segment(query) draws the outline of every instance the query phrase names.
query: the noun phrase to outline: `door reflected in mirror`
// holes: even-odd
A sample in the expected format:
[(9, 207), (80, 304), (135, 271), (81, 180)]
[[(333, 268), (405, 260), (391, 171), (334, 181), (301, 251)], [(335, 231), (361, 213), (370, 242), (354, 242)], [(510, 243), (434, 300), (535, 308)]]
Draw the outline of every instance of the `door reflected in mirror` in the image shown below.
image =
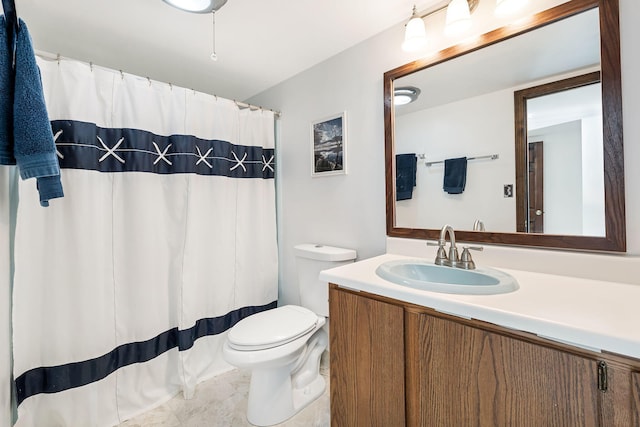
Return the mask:
[[(604, 174), (602, 128), (602, 105), (600, 72), (588, 74), (522, 90), (515, 93), (516, 120), (524, 120), (515, 126), (526, 129), (526, 141), (521, 134), (516, 136), (516, 144), (527, 144), (527, 158), (524, 173), (518, 170), (523, 164), (516, 164), (516, 188), (526, 189), (517, 193), (517, 198), (525, 198), (516, 202), (523, 209), (518, 214), (518, 231), (522, 232), (567, 235), (605, 236)], [(520, 116), (517, 111), (524, 111), (524, 116)], [(527, 182), (520, 182), (525, 177)]]

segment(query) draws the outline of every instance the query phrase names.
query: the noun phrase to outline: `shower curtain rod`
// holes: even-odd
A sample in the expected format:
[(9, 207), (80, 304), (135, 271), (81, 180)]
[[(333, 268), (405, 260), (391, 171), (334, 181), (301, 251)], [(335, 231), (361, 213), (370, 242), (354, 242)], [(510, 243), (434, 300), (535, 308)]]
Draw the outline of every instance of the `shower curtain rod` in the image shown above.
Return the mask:
[[(64, 57), (59, 54), (53, 54), (45, 51), (35, 50), (36, 55), (48, 60), (55, 60), (59, 61), (62, 59), (75, 61), (87, 64), (93, 69), (93, 67), (98, 67), (107, 70), (113, 70), (106, 67), (98, 66), (90, 62), (83, 61), (75, 59)], [(282, 113), (279, 111), (248, 103), (242, 101), (232, 100), (239, 108), (248, 108), (252, 110), (265, 110), (273, 112), (276, 119), (278, 119), (281, 117)], [(146, 77), (150, 84), (153, 82), (168, 85), (173, 88), (173, 84), (150, 79), (149, 77)], [(122, 70), (118, 70), (123, 77), (124, 73)], [(217, 98), (218, 96), (214, 94), (210, 94)], [(191, 89), (195, 92), (197, 91)]]

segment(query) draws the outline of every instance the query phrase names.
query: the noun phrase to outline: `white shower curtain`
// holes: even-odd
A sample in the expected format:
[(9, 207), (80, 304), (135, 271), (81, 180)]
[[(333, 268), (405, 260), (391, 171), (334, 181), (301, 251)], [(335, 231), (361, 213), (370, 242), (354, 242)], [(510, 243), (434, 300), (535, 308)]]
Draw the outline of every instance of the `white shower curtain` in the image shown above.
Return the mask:
[(65, 198), (53, 200), (49, 208), (40, 208), (34, 182), (20, 182), (15, 245), (15, 271), (13, 297), (14, 371), (18, 404), (18, 426), (107, 426), (116, 424), (159, 403), (180, 391), (189, 399), (198, 382), (229, 369), (220, 355), (227, 329), (244, 316), (275, 306), (277, 297), (277, 261), (274, 175), (274, 113), (239, 109), (235, 102), (70, 60), (48, 61), (39, 58), (46, 101), (59, 155)]

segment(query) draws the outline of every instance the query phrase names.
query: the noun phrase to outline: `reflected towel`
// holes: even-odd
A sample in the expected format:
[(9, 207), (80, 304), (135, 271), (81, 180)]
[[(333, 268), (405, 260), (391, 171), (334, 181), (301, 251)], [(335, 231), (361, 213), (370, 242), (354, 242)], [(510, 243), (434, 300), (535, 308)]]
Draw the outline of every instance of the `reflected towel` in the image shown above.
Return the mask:
[(396, 155), (396, 201), (411, 199), (413, 188), (416, 184), (416, 179), (417, 159), (415, 153), (411, 153), (407, 154), (400, 154)]
[(444, 162), (444, 171), (443, 190), (450, 194), (460, 194), (464, 191), (466, 183), (467, 163), (467, 157), (462, 157), (460, 158), (446, 159)]

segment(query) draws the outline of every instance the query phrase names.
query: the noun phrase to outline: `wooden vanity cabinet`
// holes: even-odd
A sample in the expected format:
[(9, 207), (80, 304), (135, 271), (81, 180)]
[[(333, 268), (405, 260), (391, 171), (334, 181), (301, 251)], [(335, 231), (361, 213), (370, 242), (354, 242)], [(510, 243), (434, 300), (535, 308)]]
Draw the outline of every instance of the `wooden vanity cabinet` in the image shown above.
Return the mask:
[(331, 352), (331, 412), (332, 426), (525, 426), (640, 426), (640, 360), (585, 350), (483, 322), (451, 316), (423, 307), (361, 292), (354, 292), (330, 285)]
[(331, 287), (329, 293), (330, 329), (330, 392), (331, 420), (332, 426), (392, 427), (405, 425), (404, 355), (404, 334), (403, 307), (362, 296)]

